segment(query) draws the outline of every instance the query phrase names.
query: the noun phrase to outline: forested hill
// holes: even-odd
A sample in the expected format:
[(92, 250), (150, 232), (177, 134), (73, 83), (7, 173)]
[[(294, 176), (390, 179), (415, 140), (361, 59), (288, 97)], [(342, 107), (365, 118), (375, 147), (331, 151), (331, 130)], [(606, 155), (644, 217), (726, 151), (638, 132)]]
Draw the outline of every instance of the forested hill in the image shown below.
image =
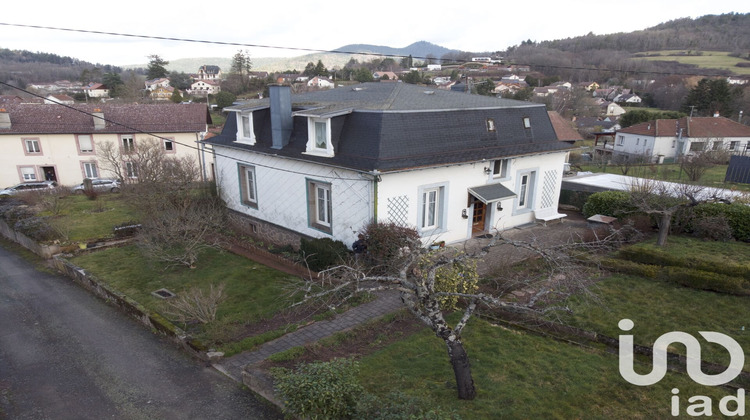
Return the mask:
[(662, 50), (704, 50), (746, 53), (750, 46), (750, 13), (729, 13), (718, 15), (708, 15), (694, 19), (690, 18), (677, 19), (640, 31), (603, 35), (596, 35), (592, 34), (568, 39), (539, 42), (539, 46), (571, 52), (578, 52), (596, 50), (607, 50), (626, 51), (631, 53)]
[(50, 82), (57, 80), (79, 80), (83, 70), (98, 67), (102, 73), (119, 73), (123, 69), (110, 65), (95, 64), (71, 57), (42, 52), (33, 52), (25, 50), (13, 50), (0, 48), (0, 81), (24, 87), (27, 83)]

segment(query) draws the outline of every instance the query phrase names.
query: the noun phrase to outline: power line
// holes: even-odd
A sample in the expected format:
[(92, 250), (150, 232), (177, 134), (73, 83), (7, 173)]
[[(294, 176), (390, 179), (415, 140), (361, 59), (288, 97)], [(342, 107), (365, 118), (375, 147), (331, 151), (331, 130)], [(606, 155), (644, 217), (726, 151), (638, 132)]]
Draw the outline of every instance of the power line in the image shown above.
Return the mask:
[[(221, 157), (245, 164), (302, 175), (309, 175), (308, 173), (280, 168), (274, 166), (257, 163), (222, 154), (217, 152), (213, 149), (202, 149), (196, 146), (184, 143), (152, 133), (138, 129), (116, 121), (102, 117), (52, 99), (48, 99), (43, 96), (27, 90), (14, 86), (0, 80), (0, 85), (15, 89), (23, 92), (35, 97), (49, 101), (55, 104), (109, 123), (119, 126), (136, 133), (151, 136), (158, 139), (171, 142), (203, 153), (208, 153), (216, 157)], [(329, 175), (319, 175), (320, 177), (341, 180), (362, 181), (362, 178), (347, 178), (337, 175), (333, 176)]]
[[(295, 47), (221, 41), (195, 39), (115, 32), (36, 25), (0, 22), (0, 26), (59, 31), (100, 35), (158, 40), (193, 43), (242, 47), (286, 50), (310, 52), (384, 57), (401, 59), (411, 57), (405, 55), (338, 50), (329, 50)], [(723, 75), (716, 73), (688, 73), (648, 70), (618, 70), (594, 67), (554, 65), (525, 63), (513, 63), (517, 66), (531, 66), (564, 70), (585, 71), (596, 71), (629, 74), (645, 74), (669, 76), (697, 76), (718, 77)], [(447, 61), (466, 64), (474, 61), (460, 59), (444, 60), (434, 57), (411, 56), (413, 59)]]

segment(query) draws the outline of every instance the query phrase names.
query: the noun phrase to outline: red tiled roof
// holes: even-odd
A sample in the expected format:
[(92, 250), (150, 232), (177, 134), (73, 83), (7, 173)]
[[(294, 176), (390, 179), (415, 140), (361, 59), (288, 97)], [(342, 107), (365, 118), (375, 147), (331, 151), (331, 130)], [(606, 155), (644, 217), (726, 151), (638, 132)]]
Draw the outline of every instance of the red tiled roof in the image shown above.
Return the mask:
[(574, 127), (571, 121), (567, 120), (558, 113), (554, 111), (547, 111), (554, 130), (559, 140), (564, 141), (572, 141), (583, 140), (583, 138), (580, 134)]
[[(0, 128), (0, 134), (61, 134), (84, 133), (139, 133), (201, 132), (206, 130), (206, 125), (212, 123), (206, 104), (133, 104), (121, 105), (99, 104), (79, 104), (66, 106), (55, 104), (4, 104), (3, 106), (10, 115), (11, 128), (7, 129)], [(101, 112), (106, 122), (106, 128), (99, 130), (94, 129), (93, 112)]]
[(750, 137), (750, 127), (744, 125), (723, 117), (684, 117), (679, 119), (662, 119), (639, 124), (619, 130), (623, 133), (657, 137), (677, 137), (681, 128), (683, 137), (704, 138), (714, 137), (718, 138), (741, 137)]

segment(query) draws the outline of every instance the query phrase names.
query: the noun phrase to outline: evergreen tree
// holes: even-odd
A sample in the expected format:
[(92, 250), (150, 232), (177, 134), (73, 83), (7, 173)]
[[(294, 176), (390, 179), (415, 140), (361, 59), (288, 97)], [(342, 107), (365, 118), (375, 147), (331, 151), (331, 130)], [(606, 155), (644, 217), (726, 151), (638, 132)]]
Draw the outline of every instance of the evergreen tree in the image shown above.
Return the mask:
[(724, 116), (733, 115), (736, 111), (736, 104), (742, 95), (741, 89), (731, 87), (725, 78), (711, 80), (703, 78), (695, 87), (689, 91), (681, 110), (689, 114), (693, 110), (693, 116), (710, 116), (717, 111)]
[(166, 78), (169, 73), (165, 67), (170, 63), (164, 60), (158, 55), (148, 55), (149, 63), (147, 69), (147, 79), (150, 80), (161, 78)]
[(329, 74), (329, 72), (322, 62), (322, 60), (319, 60), (315, 67), (314, 71), (316, 76), (327, 77)]

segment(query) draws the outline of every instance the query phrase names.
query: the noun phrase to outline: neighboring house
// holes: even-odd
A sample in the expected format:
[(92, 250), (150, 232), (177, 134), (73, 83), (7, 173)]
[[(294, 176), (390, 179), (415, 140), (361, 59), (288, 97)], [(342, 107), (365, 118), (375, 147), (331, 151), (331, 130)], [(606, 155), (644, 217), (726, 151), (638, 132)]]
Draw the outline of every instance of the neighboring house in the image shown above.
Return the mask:
[(227, 207), (247, 218), (252, 229), (275, 242), (298, 244), (300, 237), (332, 238), (351, 246), (360, 231), (372, 220), (416, 227), (425, 242), (436, 240), (456, 242), (494, 231), (564, 216), (556, 213), (566, 153), (572, 146), (558, 140), (544, 105), (448, 91), (402, 83), (367, 83), (343, 88), (292, 95), (288, 86), (270, 85), (270, 98), (225, 107), (229, 114), (221, 135), (203, 141), (214, 149), (217, 184)]
[(71, 97), (67, 95), (61, 94), (56, 94), (54, 95), (50, 94), (45, 98), (44, 103), (47, 104), (63, 104), (70, 105), (75, 103), (75, 100)]
[(198, 73), (196, 77), (197, 80), (204, 80), (217, 81), (217, 82), (221, 80), (221, 71), (219, 66), (213, 65), (204, 65), (199, 68)]
[(611, 103), (605, 102), (602, 106), (605, 110), (604, 115), (614, 117), (618, 117), (626, 112), (626, 110), (616, 103), (612, 102)]
[(373, 74), (373, 78), (376, 80), (383, 79), (383, 76), (387, 76), (387, 80), (394, 81), (398, 80), (398, 76), (394, 72), (390, 71), (375, 71)]
[(308, 87), (325, 88), (332, 88), (335, 86), (334, 82), (327, 78), (319, 76), (316, 76), (306, 82)]
[(204, 95), (215, 94), (221, 91), (219, 82), (208, 80), (200, 80), (193, 83), (188, 91), (189, 94), (194, 95)]
[(627, 94), (623, 94), (616, 96), (613, 100), (613, 102), (619, 103), (632, 104), (640, 104), (643, 100), (638, 96), (635, 94), (629, 93)]
[(599, 84), (595, 82), (582, 82), (577, 85), (588, 92), (590, 92), (595, 91), (600, 88)]
[(196, 159), (196, 164), (203, 165), (204, 160), (200, 158), (196, 143), (206, 132), (211, 120), (205, 104), (148, 104), (113, 105), (107, 104), (46, 105), (42, 104), (4, 104), (0, 109), (0, 149), (4, 151), (0, 156), (0, 186), (12, 185), (23, 181), (42, 180), (53, 180), (62, 185), (71, 186), (82, 182), (83, 178), (112, 177), (110, 173), (102, 173), (104, 169), (97, 155), (100, 145), (109, 141), (119, 145), (123, 148), (137, 148), (139, 143), (148, 138), (161, 139), (165, 151), (178, 157), (188, 156)]
[(109, 89), (104, 85), (100, 83), (90, 83), (84, 87), (84, 91), (88, 97), (93, 98), (104, 98), (109, 97)]
[(438, 64), (428, 64), (427, 67), (427, 71), (438, 71), (442, 70), (442, 65)]
[(159, 86), (152, 90), (149, 95), (152, 100), (163, 101), (170, 100), (175, 92), (175, 88), (171, 86)]
[(145, 88), (148, 90), (153, 91), (160, 87), (164, 87), (165, 88), (170, 86), (170, 80), (166, 78), (155, 78), (157, 79), (153, 79), (145, 81)]
[(744, 125), (723, 117), (686, 117), (678, 119), (662, 119), (639, 124), (618, 130), (615, 137), (614, 146), (610, 147), (614, 154), (623, 154), (643, 156), (653, 161), (659, 162), (664, 159), (673, 159), (707, 150), (726, 150), (733, 154), (744, 154), (750, 151), (750, 127)]
[(572, 142), (585, 140), (576, 129), (572, 121), (565, 118), (556, 111), (547, 111), (557, 137), (561, 141)]

